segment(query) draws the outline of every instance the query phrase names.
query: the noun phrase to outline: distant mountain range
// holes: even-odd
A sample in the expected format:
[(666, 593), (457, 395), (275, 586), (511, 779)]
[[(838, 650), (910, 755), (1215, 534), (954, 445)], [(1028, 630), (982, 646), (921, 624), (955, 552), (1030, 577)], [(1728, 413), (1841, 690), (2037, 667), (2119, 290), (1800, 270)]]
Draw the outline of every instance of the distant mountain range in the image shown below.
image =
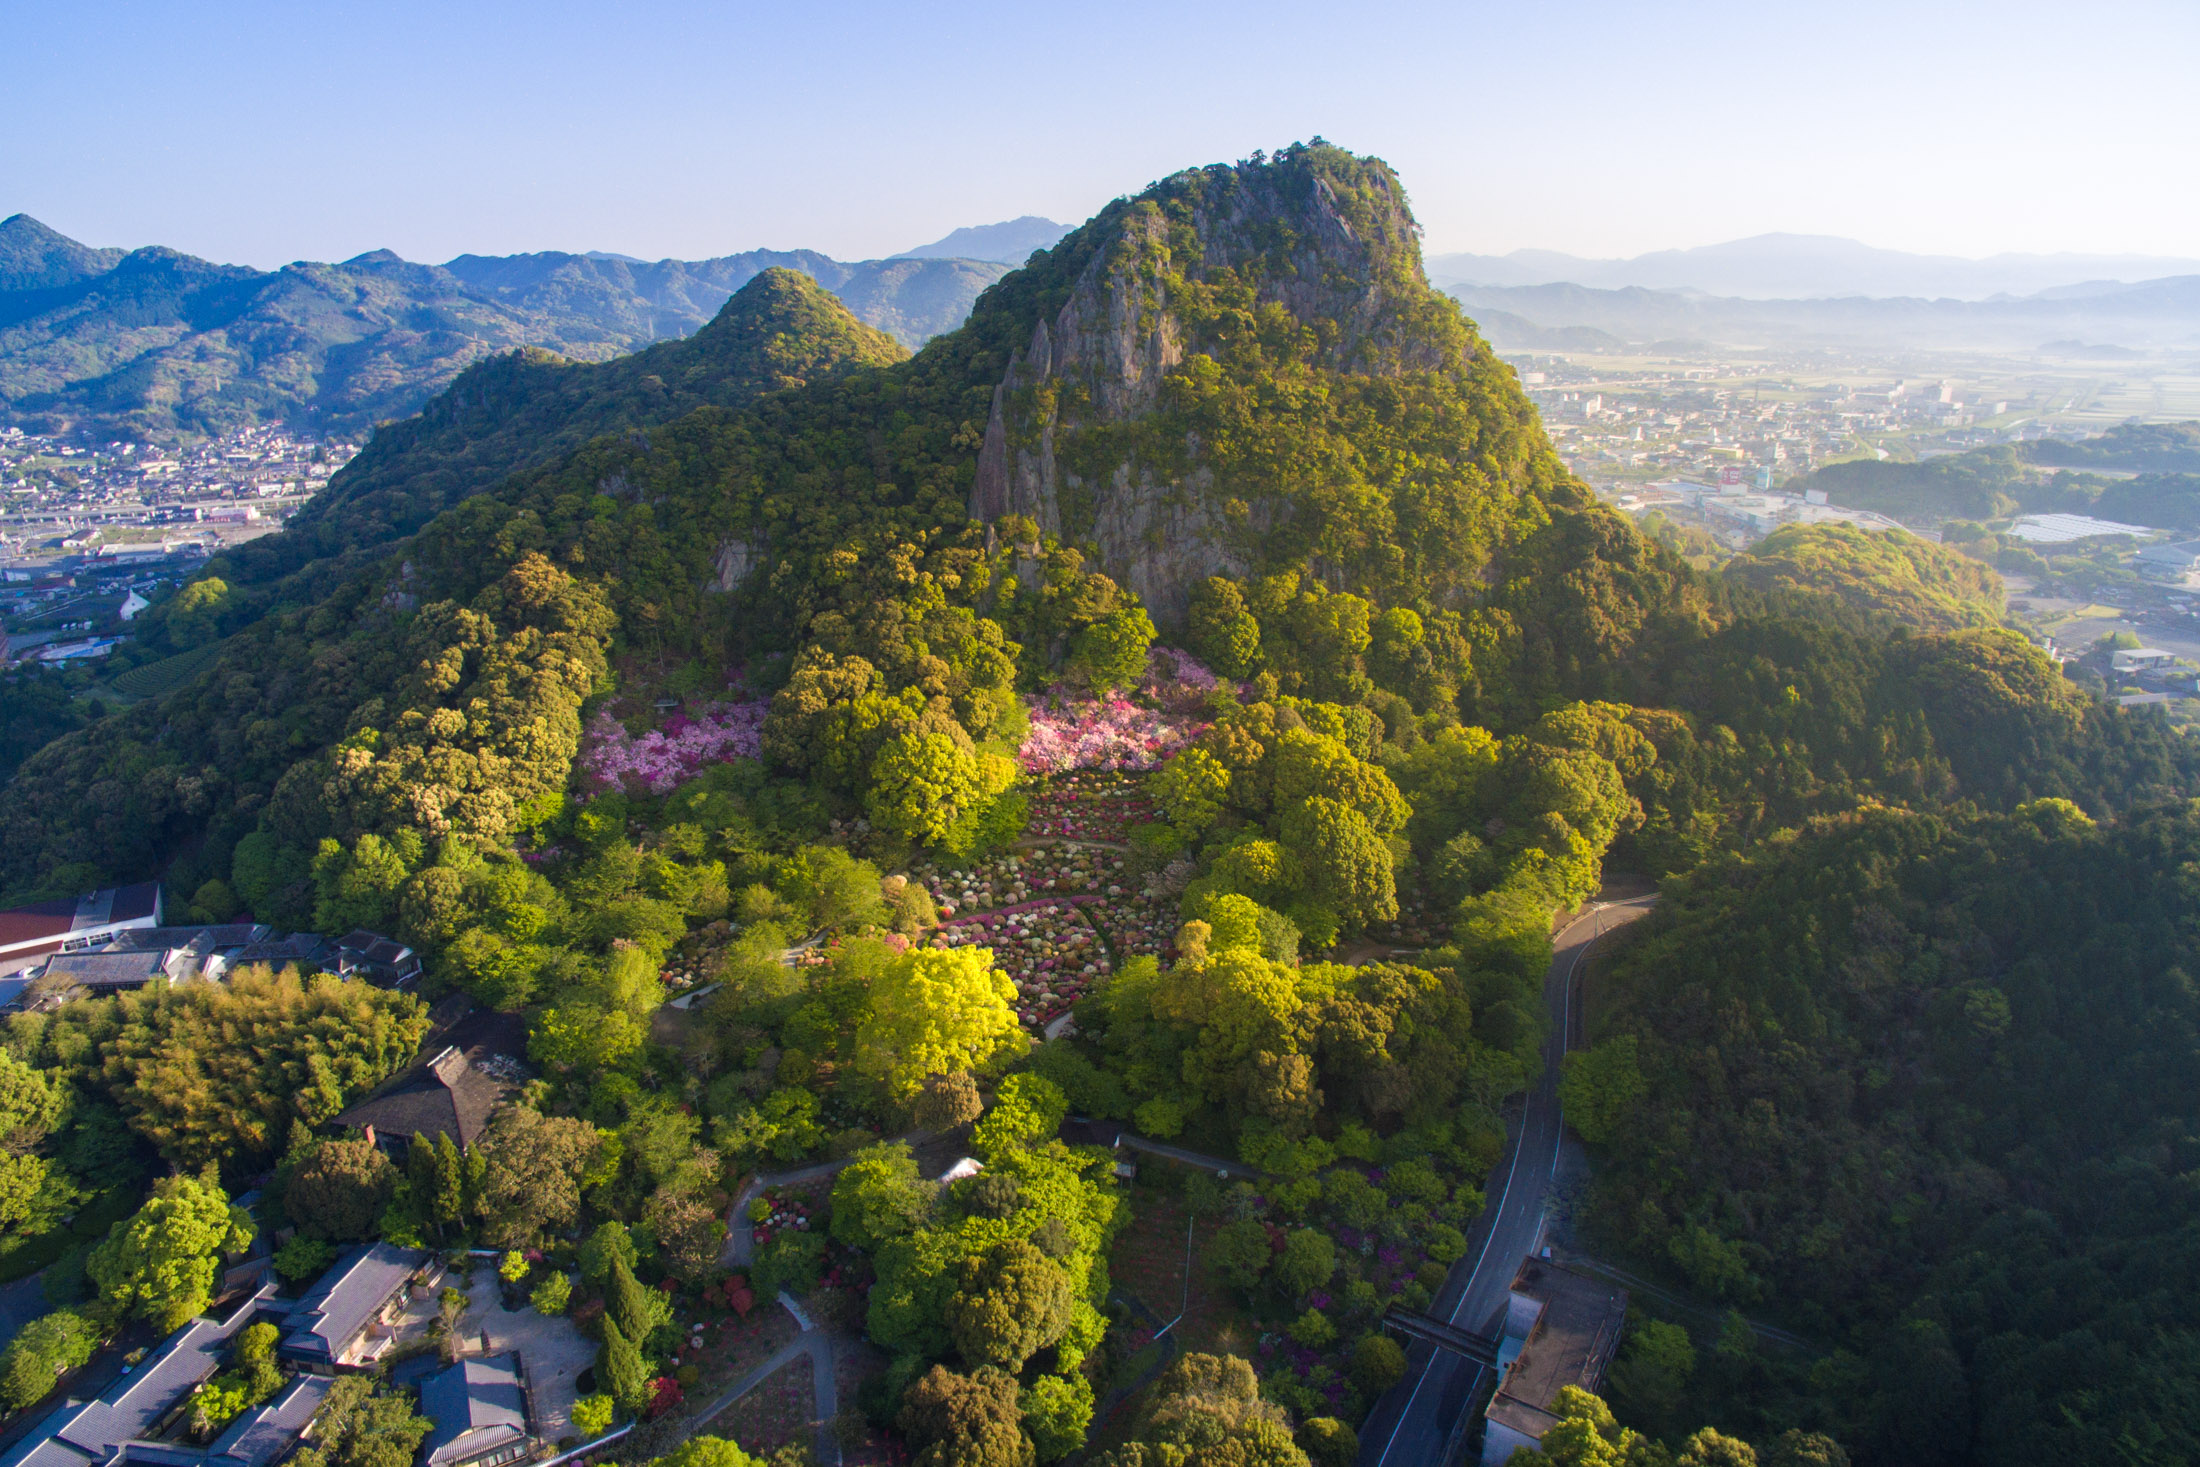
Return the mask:
[(1606, 289), (1690, 290), (1745, 299), (1800, 299), (1853, 296), (1972, 300), (2051, 293), (2084, 294), (2166, 276), (2200, 274), (2200, 259), (2133, 255), (2002, 254), (1979, 260), (1879, 249), (1841, 237), (1774, 233), (1702, 247), (1654, 252), (1626, 259), (1590, 259), (1553, 251), (1521, 250), (1506, 255), (1446, 254), (1425, 261), (1430, 278), (1439, 285), (1530, 286), (1564, 283)]
[(1506, 286), (1447, 286), (1501, 351), (1609, 350), (1627, 346), (1839, 346), (2031, 352), (2064, 358), (2123, 359), (2149, 351), (2200, 349), (2200, 273), (2081, 291), (2050, 291), (2028, 297), (1982, 300), (1841, 297), (1768, 300), (1709, 295), (1695, 290), (1589, 287), (1573, 283)]
[(1070, 226), (1037, 216), (1024, 216), (1000, 223), (956, 229), (941, 240), (910, 250), (896, 259), (957, 258), (995, 262), (1020, 267), (1035, 250), (1050, 248), (1069, 232)]
[(100, 436), (164, 436), (282, 421), (348, 434), (415, 411), (473, 361), (521, 347), (540, 347), (577, 360), (600, 361), (697, 330), (745, 283), (769, 267), (797, 269), (839, 296), (855, 316), (911, 347), (961, 324), (978, 294), (1008, 271), (1000, 261), (929, 256), (847, 263), (810, 251), (752, 251), (709, 260), (644, 262), (610, 254), (463, 255), (440, 266), (411, 263), (383, 249), (337, 264), (301, 262), (273, 271), (218, 265), (160, 246), (132, 250), (90, 248), (20, 213), (0, 223), (0, 421), (40, 432), (82, 428)]

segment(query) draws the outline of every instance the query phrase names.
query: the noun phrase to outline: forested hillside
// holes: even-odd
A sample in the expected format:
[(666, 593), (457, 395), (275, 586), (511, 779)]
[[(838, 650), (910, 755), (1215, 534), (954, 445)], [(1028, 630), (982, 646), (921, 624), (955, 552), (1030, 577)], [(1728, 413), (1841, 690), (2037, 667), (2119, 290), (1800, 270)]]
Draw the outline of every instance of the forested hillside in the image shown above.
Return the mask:
[(224, 432), (257, 423), (283, 422), (315, 433), (364, 434), (378, 422), (412, 413), (472, 363), (520, 348), (597, 362), (697, 329), (741, 286), (764, 269), (796, 269), (838, 293), (858, 317), (911, 347), (960, 323), (976, 295), (1005, 271), (1000, 265), (968, 260), (894, 260), (846, 264), (809, 251), (757, 251), (705, 261), (644, 263), (566, 254), (456, 259), (443, 266), (413, 264), (380, 250), (335, 265), (301, 261), (272, 272), (218, 265), (155, 246), (128, 252), (88, 249), (21, 214), (0, 222), (0, 420), (33, 430), (137, 438)]
[(1998, 625), (2005, 611), (2000, 576), (1984, 563), (1910, 534), (1874, 532), (1852, 524), (1785, 526), (1720, 567), (1729, 581), (1764, 592), (1824, 595), (1865, 618), (1931, 631)]
[[(1732, 1372), (1719, 1390), (1573, 1404), (1604, 1446), (1711, 1462), (1697, 1427), (1830, 1430), (1866, 1463), (1996, 1460), (1984, 1381), (2006, 1362), (2047, 1359), (2060, 1325), (1947, 1283), (1962, 1236), (2049, 1227), (2112, 1254), (2113, 1218), (2051, 1182), (2075, 1144), (2029, 1139), (2080, 1065), (2153, 1057), (2066, 1117), (2127, 1123), (2116, 1144), (2175, 1187), (2180, 981), (2151, 976), (2092, 1033), (2071, 994), (2175, 951), (2170, 906), (2128, 947), (2111, 894), (2172, 903), (2200, 752), (2161, 719), (2092, 701), (1998, 616), (1993, 574), (1936, 548), (1845, 530), (1775, 536), (1727, 577), (1697, 572), (1591, 497), (1557, 460), (1513, 374), (1422, 273), (1416, 226), (1392, 170), (1319, 141), (1179, 174), (1107, 209), (983, 293), (965, 325), (908, 356), (799, 275), (759, 275), (696, 337), (595, 366), (510, 357), (472, 369), (420, 416), (384, 432), (293, 531), (219, 565), (146, 616), (157, 637), (221, 650), (179, 690), (57, 738), (0, 790), (0, 886), (17, 898), (158, 876), (177, 916), (395, 934), (425, 956), (428, 990), (524, 1016), (534, 1079), (468, 1156), (418, 1144), (402, 1178), (323, 1131), (418, 1032), (410, 998), (334, 1019), (352, 988), (263, 978), (14, 1020), (0, 1057), (33, 1077), (7, 1156), (24, 1247), (54, 1255), (139, 1194), (136, 1168), (190, 1167), (132, 1223), (198, 1207), (221, 1242), (220, 1190), (263, 1171), (305, 1252), (365, 1237), (544, 1251), (562, 1309), (576, 1262), (602, 1337), (603, 1418), (657, 1413), (652, 1377), (681, 1346), (653, 1297), (724, 1298), (722, 1193), (763, 1165), (850, 1156), (819, 1228), (759, 1239), (755, 1291), (834, 1292), (892, 1363), (864, 1392), (867, 1418), (925, 1463), (1056, 1461), (1084, 1444), (1100, 1389), (1151, 1342), (1111, 1300), (1111, 1268), (1136, 1210), (1161, 1198), (1213, 1223), (1202, 1264), (1258, 1361), (1187, 1355), (1125, 1420), (1110, 1462), (1349, 1460), (1354, 1428), (1406, 1367), (1381, 1314), (1429, 1304), (1466, 1248), (1519, 1094), (1541, 1070), (1552, 915), (1594, 897), (1608, 866), (1672, 878), (1669, 915), (1629, 967), (1568, 1112), (1606, 1156), (1595, 1216), (1632, 1265), (1789, 1313), (1850, 1351), (1806, 1382)], [(1117, 1189), (1101, 1152), (1054, 1139), (1072, 1109), (1249, 1164), (1260, 1183)], [(970, 1125), (985, 1174), (939, 1189), (892, 1135)], [(1841, 1157), (1761, 1141), (1795, 1100), (1762, 1079), (1785, 1064)], [(1891, 1339), (1934, 1389), (1901, 1399), (1865, 1367)], [(2147, 1345), (2165, 1399), (2192, 1386), (2173, 1349)], [(138, 1294), (87, 1302), (84, 1330), (112, 1330)], [(636, 1461), (670, 1445), (676, 1414), (628, 1439)], [(211, 1030), (252, 1037), (199, 1066), (189, 1052)], [(1785, 1460), (1832, 1461), (1842, 1448), (1796, 1436)], [(693, 1011), (664, 1009), (671, 987), (712, 990)], [(1998, 964), (2044, 964), (2021, 997)], [(1854, 1202), (1806, 1219), (1813, 1186)], [(2010, 1042), (2005, 1075), (1971, 1037)]]
[(1638, 1256), (1668, 1259), (1714, 1299), (1776, 1309), (1842, 1345), (1817, 1398), (1785, 1403), (1871, 1459), (1921, 1464), (2189, 1460), (2200, 1447), (2185, 1400), (2197, 1369), (2188, 1324), (2195, 1302), (2194, 1143), (2200, 1082), (2200, 1000), (2193, 991), (2195, 898), (2187, 879), (2200, 828), (2189, 807), (2168, 805), (2101, 826), (2056, 800), (1998, 815), (1948, 818), (1877, 806), (1827, 819), (1668, 884), (1663, 907), (1610, 973), (1570, 1116), (1599, 1149), (1592, 1226)]
[(559, 458), (594, 436), (652, 427), (705, 405), (739, 408), (765, 394), (832, 380), (860, 367), (886, 365), (907, 355), (892, 339), (859, 323), (819, 285), (796, 271), (774, 268), (751, 279), (698, 333), (600, 364), (574, 363), (540, 351), (516, 352), (474, 364), (418, 415), (383, 429), (281, 532), (234, 548), (211, 563), (201, 580), (224, 587), (219, 596), (193, 595), (187, 624), (149, 617), (143, 636), (181, 651), (194, 641), (251, 624), (276, 602), (315, 598), (362, 555), (376, 555), (463, 498), (495, 487), (514, 472)]

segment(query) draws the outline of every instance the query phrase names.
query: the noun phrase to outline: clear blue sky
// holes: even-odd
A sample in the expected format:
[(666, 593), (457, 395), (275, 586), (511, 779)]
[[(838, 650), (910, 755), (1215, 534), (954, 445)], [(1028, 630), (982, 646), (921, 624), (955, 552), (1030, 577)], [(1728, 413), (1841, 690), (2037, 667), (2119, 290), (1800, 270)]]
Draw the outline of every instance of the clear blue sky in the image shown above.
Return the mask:
[(894, 253), (964, 225), (1037, 212), (1070, 222), (1170, 171), (1320, 134), (1400, 169), (1434, 251), (1543, 248), (1621, 255), (1776, 230), (1846, 234), (1881, 246), (1963, 254), (2066, 249), (2200, 255), (2200, 191), (2192, 186), (2200, 127), (2200, 5), (2099, 0), (2085, 4), (1759, 3), (1260, 4), (790, 3), (222, 0), (0, 0), (0, 217), (22, 209), (91, 244), (160, 244), (259, 266), (388, 247), (416, 260), (561, 247), (692, 258), (754, 247), (813, 247), (847, 259)]

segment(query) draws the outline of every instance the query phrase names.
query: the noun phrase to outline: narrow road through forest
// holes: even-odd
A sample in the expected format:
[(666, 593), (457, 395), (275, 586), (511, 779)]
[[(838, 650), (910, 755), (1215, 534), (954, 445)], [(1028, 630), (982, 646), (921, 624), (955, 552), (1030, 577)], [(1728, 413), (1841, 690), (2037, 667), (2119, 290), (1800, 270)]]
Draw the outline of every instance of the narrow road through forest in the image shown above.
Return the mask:
[[(1527, 1095), (1510, 1153), (1493, 1174), (1487, 1190), (1491, 1201), (1428, 1313), (1463, 1330), (1495, 1334), (1518, 1263), (1539, 1244), (1563, 1129), (1557, 1092), (1560, 1067), (1578, 1024), (1577, 991), (1583, 962), (1599, 937), (1647, 913), (1655, 896), (1597, 903), (1558, 934), (1544, 984), (1550, 1023), (1542, 1079)], [(1360, 1431), (1360, 1467), (1432, 1467), (1441, 1462), (1464, 1412), (1479, 1398), (1488, 1368), (1421, 1342), (1409, 1349), (1406, 1377), (1378, 1402)]]

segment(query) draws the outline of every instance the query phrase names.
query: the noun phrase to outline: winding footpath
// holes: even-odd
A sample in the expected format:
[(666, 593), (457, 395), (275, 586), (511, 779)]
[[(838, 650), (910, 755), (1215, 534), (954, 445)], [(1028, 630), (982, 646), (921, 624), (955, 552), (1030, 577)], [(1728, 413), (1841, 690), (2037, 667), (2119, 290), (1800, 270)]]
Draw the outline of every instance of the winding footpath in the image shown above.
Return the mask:
[[(1491, 1204), (1479, 1219), (1467, 1253), (1458, 1261), (1428, 1312), (1452, 1325), (1476, 1333), (1496, 1333), (1516, 1267), (1541, 1241), (1564, 1128), (1557, 1092), (1561, 1061), (1575, 1039), (1579, 1020), (1577, 993), (1582, 964), (1599, 937), (1647, 913), (1655, 897), (1596, 903), (1557, 935), (1545, 982), (1545, 998), (1551, 1021), (1543, 1077), (1525, 1100), (1511, 1153), (1490, 1180)], [(1488, 1367), (1417, 1342), (1409, 1350), (1406, 1377), (1378, 1402), (1360, 1431), (1360, 1467), (1433, 1467), (1442, 1462), (1483, 1389)]]
[[(820, 1326), (783, 1291), (778, 1299), (802, 1328), (798, 1337), (738, 1380), (688, 1420), (689, 1436), (700, 1433), (712, 1419), (796, 1359), (806, 1354), (812, 1363), (815, 1452), (821, 1467), (840, 1467), (843, 1453), (832, 1426), (839, 1409), (836, 1372), (840, 1349), (856, 1347), (861, 1341)], [(746, 1213), (749, 1201), (768, 1189), (834, 1177), (853, 1158), (843, 1158), (752, 1177), (733, 1201), (727, 1217), (728, 1235), (720, 1260), (722, 1266), (746, 1268), (754, 1262), (754, 1231)], [(914, 1132), (887, 1140), (908, 1142), (914, 1148), (935, 1139), (931, 1132)]]

